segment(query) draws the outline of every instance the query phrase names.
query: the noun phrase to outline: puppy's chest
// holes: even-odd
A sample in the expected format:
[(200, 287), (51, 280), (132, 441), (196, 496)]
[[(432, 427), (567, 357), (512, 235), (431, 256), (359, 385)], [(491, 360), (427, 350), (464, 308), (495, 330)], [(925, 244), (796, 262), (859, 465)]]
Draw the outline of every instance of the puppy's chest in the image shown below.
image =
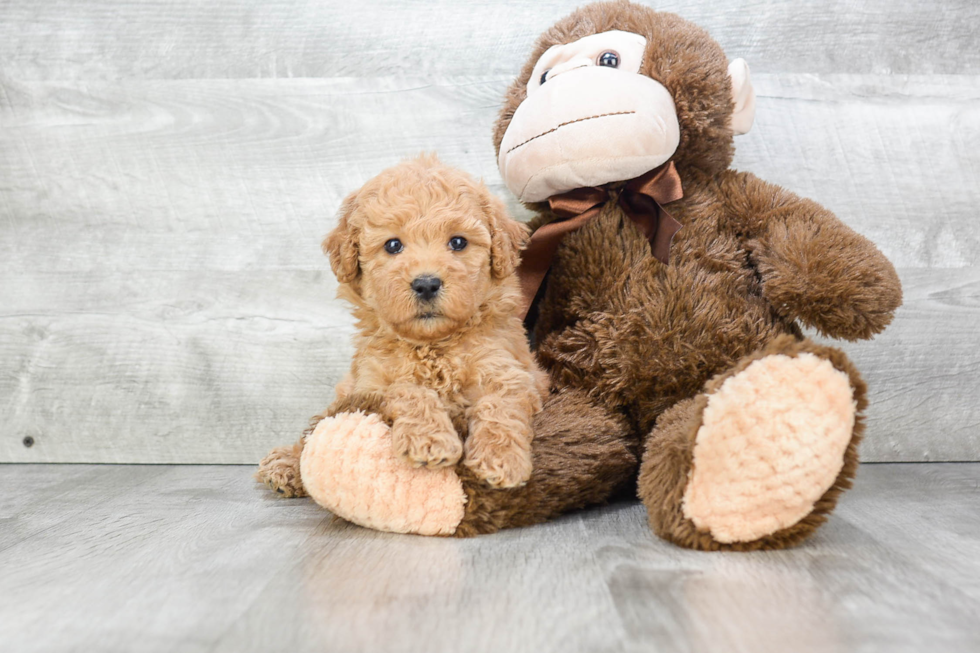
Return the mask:
[(406, 358), (408, 363), (404, 372), (416, 384), (434, 390), (447, 402), (454, 403), (461, 401), (466, 379), (470, 371), (462, 356), (452, 354), (440, 349), (423, 346), (411, 349)]

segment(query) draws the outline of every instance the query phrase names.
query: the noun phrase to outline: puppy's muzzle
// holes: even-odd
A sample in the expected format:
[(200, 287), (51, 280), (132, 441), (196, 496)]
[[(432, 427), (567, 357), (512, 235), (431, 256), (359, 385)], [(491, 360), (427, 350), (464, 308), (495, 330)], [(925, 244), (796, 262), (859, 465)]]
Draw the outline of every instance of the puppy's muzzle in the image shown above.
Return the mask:
[(437, 296), (442, 286), (442, 281), (438, 277), (432, 276), (420, 276), (412, 281), (411, 286), (418, 299), (425, 302), (430, 302)]

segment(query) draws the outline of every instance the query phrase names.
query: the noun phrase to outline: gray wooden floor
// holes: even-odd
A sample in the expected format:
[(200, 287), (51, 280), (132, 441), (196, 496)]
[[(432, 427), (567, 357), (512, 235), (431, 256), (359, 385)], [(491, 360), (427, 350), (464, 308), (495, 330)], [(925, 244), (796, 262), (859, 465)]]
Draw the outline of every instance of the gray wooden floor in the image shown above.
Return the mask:
[(250, 466), (0, 465), (0, 648), (6, 653), (37, 651), (507, 651), (777, 651), (980, 651), (980, 463), (866, 465), (830, 523), (809, 544), (792, 551), (755, 554), (706, 554), (682, 550), (656, 540), (648, 530), (641, 505), (625, 503), (572, 515), (550, 524), (464, 541), (383, 534), (341, 523), (306, 500), (281, 500), (253, 485)]

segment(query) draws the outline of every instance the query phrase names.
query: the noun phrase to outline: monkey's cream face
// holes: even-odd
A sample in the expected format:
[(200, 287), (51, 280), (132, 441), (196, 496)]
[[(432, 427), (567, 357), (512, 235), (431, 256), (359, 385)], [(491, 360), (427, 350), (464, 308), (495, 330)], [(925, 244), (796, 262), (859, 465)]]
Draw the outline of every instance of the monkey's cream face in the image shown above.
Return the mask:
[(672, 96), (662, 84), (640, 72), (647, 41), (642, 35), (620, 31), (610, 31), (585, 37), (569, 44), (553, 46), (537, 61), (527, 87), (527, 97), (517, 109), (502, 139), (498, 159), (500, 171), (510, 190), (523, 202), (536, 202), (572, 189), (631, 179), (665, 163), (677, 149), (681, 133)]

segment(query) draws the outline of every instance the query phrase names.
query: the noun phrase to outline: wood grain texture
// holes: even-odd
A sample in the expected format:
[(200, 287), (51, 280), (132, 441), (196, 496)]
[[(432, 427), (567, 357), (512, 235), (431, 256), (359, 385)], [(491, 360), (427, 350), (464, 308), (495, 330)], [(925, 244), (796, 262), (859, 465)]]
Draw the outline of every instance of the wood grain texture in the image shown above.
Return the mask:
[[(80, 80), (290, 77), (359, 77), (401, 75), (441, 75), (515, 74), (537, 35), (583, 2), (572, 0), (431, 1), (369, 0), (354, 3), (318, 0), (170, 0), (166, 2), (87, 0), (7, 0), (0, 9), (0, 60), (11, 77), (34, 80)], [(909, 0), (819, 0), (805, 3), (765, 0), (737, 0), (720, 5), (710, 0), (671, 0), (653, 3), (658, 9), (676, 12), (708, 29), (732, 57), (746, 57), (758, 72), (914, 74), (980, 74), (980, 7), (972, 0), (946, 0), (939, 4)]]
[[(0, 290), (0, 398), (8, 418), (1, 428), (0, 459), (17, 461), (254, 462), (271, 446), (291, 438), (327, 402), (349, 359), (350, 317), (333, 296), (336, 285), (317, 246), (344, 194), (396, 159), (424, 148), (437, 149), (446, 160), (481, 175), (503, 196), (487, 132), (506, 78), (472, 79), (183, 81), (86, 84), (22, 83), (6, 85), (5, 123), (14, 128), (0, 133), (0, 270), (8, 281)], [(872, 384), (872, 419), (863, 455), (870, 460), (964, 460), (978, 456), (978, 414), (971, 394), (980, 360), (977, 338), (980, 189), (971, 174), (980, 168), (980, 86), (973, 77), (920, 78), (761, 76), (758, 125), (739, 141), (737, 165), (825, 203), (856, 229), (874, 239), (899, 268), (907, 287), (906, 306), (887, 333), (874, 342), (848, 347)], [(20, 444), (26, 435), (36, 439), (30, 450)]]
[(307, 500), (281, 500), (253, 484), (250, 467), (0, 465), (0, 638), (6, 650), (24, 653), (76, 650), (137, 653), (160, 651), (334, 651), (342, 653), (385, 651), (457, 651), (566, 652), (619, 651), (797, 653), (844, 651), (975, 651), (980, 644), (980, 514), (980, 464), (865, 465), (833, 517), (812, 540), (794, 550), (760, 553), (701, 553), (679, 549), (653, 537), (642, 506), (632, 501), (570, 515), (548, 524), (465, 540), (383, 534), (342, 523)]
[[(0, 461), (255, 463), (271, 446), (288, 441), (326, 404), (350, 357), (351, 322), (318, 246), (342, 197), (383, 168), (424, 149), (485, 179), (520, 218), (528, 215), (505, 190), (496, 168), (489, 134), (504, 91), (536, 34), (577, 3), (247, 2), (10, 2), (0, 7), (0, 382)], [(900, 269), (908, 298), (894, 325), (875, 342), (846, 346), (870, 381), (872, 409), (864, 457), (873, 460), (980, 460), (976, 401), (980, 363), (980, 61), (976, 3), (855, 2), (798, 4), (755, 1), (725, 7), (703, 1), (665, 5), (710, 28), (732, 55), (750, 58), (760, 99), (756, 127), (737, 142), (736, 166), (821, 202), (878, 244)]]
[(868, 429), (860, 450), (862, 461), (936, 461), (977, 460), (980, 449), (980, 403), (974, 400), (980, 385), (980, 267), (948, 269), (899, 269), (906, 299), (893, 324), (881, 335), (871, 341), (856, 343), (837, 343), (814, 336), (816, 340), (840, 347), (852, 357), (869, 386)]

